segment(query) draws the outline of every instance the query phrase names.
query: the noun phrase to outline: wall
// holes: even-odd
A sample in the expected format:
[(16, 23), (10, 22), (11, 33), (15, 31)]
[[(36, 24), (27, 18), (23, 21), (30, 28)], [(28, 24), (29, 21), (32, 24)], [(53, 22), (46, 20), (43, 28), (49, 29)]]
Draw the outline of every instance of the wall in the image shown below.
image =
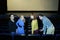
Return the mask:
[(7, 10), (10, 11), (57, 11), (58, 9), (58, 0), (7, 0)]

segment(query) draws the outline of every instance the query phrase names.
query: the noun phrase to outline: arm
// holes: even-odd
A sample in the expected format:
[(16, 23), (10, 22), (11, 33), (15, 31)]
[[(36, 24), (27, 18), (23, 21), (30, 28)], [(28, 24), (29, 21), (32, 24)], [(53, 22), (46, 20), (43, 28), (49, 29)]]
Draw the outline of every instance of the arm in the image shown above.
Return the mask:
[(32, 29), (32, 35), (34, 31), (34, 23), (31, 23)]
[(17, 27), (19, 27), (18, 24), (18, 22), (16, 23)]
[(46, 25), (43, 25), (43, 28), (39, 31), (46, 31)]
[(25, 19), (23, 20), (24, 22), (25, 24)]
[(19, 25), (19, 22), (17, 25), (20, 27), (23, 27)]
[(43, 31), (44, 29), (44, 25), (43, 28), (39, 31)]
[(31, 25), (32, 27), (32, 35), (33, 33), (33, 25)]

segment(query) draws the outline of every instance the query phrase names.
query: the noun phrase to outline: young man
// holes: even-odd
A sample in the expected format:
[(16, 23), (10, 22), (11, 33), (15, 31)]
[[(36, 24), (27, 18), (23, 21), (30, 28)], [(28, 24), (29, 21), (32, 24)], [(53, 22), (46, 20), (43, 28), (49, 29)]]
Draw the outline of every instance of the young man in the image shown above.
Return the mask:
[(55, 30), (55, 28), (51, 21), (45, 16), (44, 16), (40, 14), (39, 17), (39, 18), (42, 22), (43, 24), (43, 28), (39, 31), (43, 31), (43, 34), (54, 34)]
[(24, 35), (25, 34), (24, 29), (24, 24), (25, 20), (23, 15), (22, 14), (19, 20), (18, 18), (18, 21), (16, 23), (17, 27), (16, 32), (17, 35)]

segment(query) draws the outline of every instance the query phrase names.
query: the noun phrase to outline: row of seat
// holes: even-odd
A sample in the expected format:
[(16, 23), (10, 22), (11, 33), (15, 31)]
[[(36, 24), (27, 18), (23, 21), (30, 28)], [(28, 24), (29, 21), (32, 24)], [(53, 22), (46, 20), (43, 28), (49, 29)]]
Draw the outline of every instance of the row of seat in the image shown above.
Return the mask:
[[(1, 15), (0, 18), (0, 33), (9, 33), (8, 27), (9, 29), (8, 24), (9, 19), (7, 15), (5, 16), (6, 15)], [(59, 16), (52, 16), (54, 17), (50, 16), (52, 17), (48, 17), (52, 22), (54, 24), (56, 31), (55, 29), (55, 34), (60, 34), (60, 30), (58, 29), (60, 29), (59, 20)], [(26, 36), (27, 34), (31, 35), (31, 25), (29, 17), (25, 17), (26, 19), (25, 30)], [(39, 29), (43, 28), (42, 27), (42, 25), (39, 25)], [(28, 20), (29, 20), (29, 21), (28, 22)]]
[[(53, 35), (49, 35), (37, 36), (23, 36), (15, 35), (14, 38), (14, 40), (22, 40), (20, 39), (25, 40), (30, 40), (28, 39), (32, 40), (36, 39), (45, 40), (58, 40), (60, 36), (57, 37)], [(10, 35), (0, 35), (0, 39), (1, 39), (4, 40), (2, 39), (7, 40), (12, 40), (12, 36)]]

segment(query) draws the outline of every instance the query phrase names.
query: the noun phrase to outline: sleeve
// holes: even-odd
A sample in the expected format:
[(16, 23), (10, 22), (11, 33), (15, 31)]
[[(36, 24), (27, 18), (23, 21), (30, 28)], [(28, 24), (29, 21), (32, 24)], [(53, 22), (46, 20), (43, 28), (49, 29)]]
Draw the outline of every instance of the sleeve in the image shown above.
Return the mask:
[(18, 26), (19, 28), (18, 24), (18, 20), (16, 23), (17, 28)]
[(9, 28), (11, 25), (11, 23), (9, 21), (8, 24)]
[(9, 33), (11, 30), (11, 24), (9, 20), (8, 24), (9, 28)]
[(47, 27), (45, 23), (43, 26), (43, 29), (44, 35), (47, 31)]
[(46, 28), (45, 24), (44, 26), (43, 24), (43, 29), (41, 30), (45, 30)]
[(16, 24), (16, 30), (18, 28)]
[(17, 25), (20, 27), (23, 27), (19, 25), (19, 22)]
[(24, 19), (24, 24), (25, 22), (25, 17)]
[(46, 31), (46, 27), (47, 27), (46, 23), (46, 19), (44, 19), (43, 22), (43, 26), (42, 30), (45, 31)]
[(31, 25), (32, 23), (31, 27), (32, 25), (32, 35), (34, 31), (34, 23), (32, 21)]

